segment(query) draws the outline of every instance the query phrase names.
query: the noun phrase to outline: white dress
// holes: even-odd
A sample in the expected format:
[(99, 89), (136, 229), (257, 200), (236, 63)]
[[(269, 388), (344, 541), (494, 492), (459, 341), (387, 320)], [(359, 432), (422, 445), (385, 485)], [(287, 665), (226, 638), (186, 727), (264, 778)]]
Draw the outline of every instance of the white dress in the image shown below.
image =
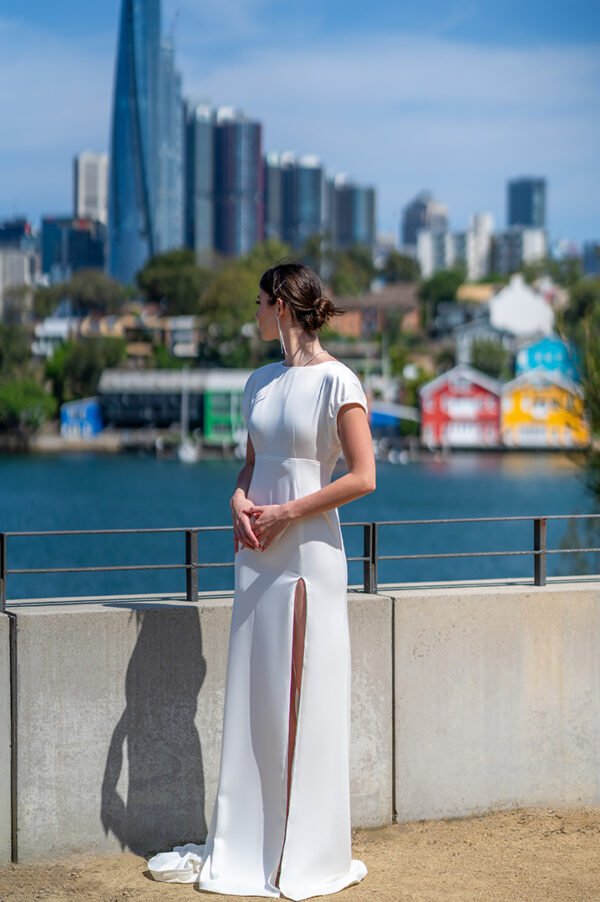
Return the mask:
[[(205, 846), (189, 844), (156, 856), (148, 864), (156, 880), (199, 883), (201, 889), (226, 894), (302, 899), (332, 893), (361, 880), (367, 872), (363, 862), (351, 859), (349, 780), (350, 655), (346, 597), (347, 567), (337, 511), (333, 510), (291, 523), (264, 552), (242, 549), (236, 554), (235, 593), (230, 637), (219, 789)], [(309, 494), (328, 484), (341, 451), (336, 418), (341, 407), (355, 402), (366, 409), (366, 399), (356, 375), (338, 360), (305, 367), (287, 367), (277, 362), (254, 371), (245, 388), (243, 409), (256, 457), (248, 495), (254, 504), (280, 503)], [(294, 601), (298, 580), (305, 580), (307, 604), (305, 641), (297, 726), (287, 822), (287, 763)]]

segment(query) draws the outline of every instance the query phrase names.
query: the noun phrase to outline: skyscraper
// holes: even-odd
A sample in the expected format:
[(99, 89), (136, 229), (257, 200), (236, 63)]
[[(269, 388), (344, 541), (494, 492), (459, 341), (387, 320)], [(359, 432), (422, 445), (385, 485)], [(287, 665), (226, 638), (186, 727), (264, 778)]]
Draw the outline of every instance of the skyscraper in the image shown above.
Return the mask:
[(184, 242), (183, 153), (184, 128), (183, 113), (183, 103), (181, 93), (181, 78), (175, 67), (175, 58), (172, 40), (165, 37), (161, 39), (159, 74), (158, 117), (158, 176), (156, 222), (156, 251), (161, 252), (182, 246)]
[(75, 156), (73, 163), (73, 214), (75, 218), (96, 220), (106, 226), (108, 219), (108, 154), (87, 151)]
[(111, 274), (123, 282), (132, 282), (137, 271), (157, 249), (156, 211), (157, 207), (158, 163), (160, 36), (160, 0), (122, 0), (120, 28), (116, 63), (113, 105), (109, 189), (109, 266)]
[(423, 191), (417, 195), (415, 199), (406, 206), (403, 213), (401, 244), (407, 250), (416, 250), (418, 232), (424, 228), (435, 232), (445, 232), (448, 227), (448, 207), (435, 201), (431, 192)]
[(316, 156), (302, 156), (298, 158), (292, 153), (269, 154), (265, 160), (265, 202), (266, 208), (265, 235), (283, 240), (295, 249), (301, 248), (308, 238), (313, 235), (325, 233), (327, 225), (327, 200), (325, 175), (323, 166)]
[(333, 247), (337, 249), (347, 249), (356, 245), (362, 245), (373, 248), (375, 241), (375, 188), (357, 185), (351, 182), (344, 176), (339, 175), (329, 184), (330, 228)]
[(202, 264), (210, 262), (214, 246), (214, 119), (211, 107), (206, 103), (188, 106), (186, 111), (185, 144), (185, 244), (195, 251), (197, 261)]
[(261, 149), (261, 125), (228, 107), (223, 107), (216, 111), (214, 130), (214, 156), (215, 250), (227, 256), (239, 256), (247, 253), (264, 237), (263, 176)]
[(509, 181), (507, 190), (508, 226), (519, 226), (531, 228), (545, 228), (546, 210), (546, 182), (544, 178), (521, 177)]

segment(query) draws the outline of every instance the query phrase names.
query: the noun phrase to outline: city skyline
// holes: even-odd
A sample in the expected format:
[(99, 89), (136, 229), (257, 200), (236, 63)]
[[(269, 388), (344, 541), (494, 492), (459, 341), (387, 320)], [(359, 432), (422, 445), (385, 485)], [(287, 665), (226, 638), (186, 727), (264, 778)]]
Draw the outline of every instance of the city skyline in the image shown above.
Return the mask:
[[(419, 10), (396, 10), (377, 0), (366, 11), (356, 3), (330, 2), (323, 11), (311, 0), (300, 11), (281, 10), (267, 0), (227, 0), (217, 10), (189, 0), (163, 0), (163, 31), (169, 32), (176, 6), (182, 11), (173, 32), (184, 97), (242, 108), (248, 116), (264, 123), (264, 150), (318, 154), (330, 168), (378, 188), (378, 230), (397, 233), (403, 207), (425, 187), (450, 208), (451, 228), (464, 228), (470, 213), (489, 209), (499, 226), (506, 223), (505, 190), (508, 179), (530, 175), (546, 177), (549, 191), (548, 226), (551, 238), (568, 237), (578, 242), (599, 237), (598, 194), (600, 163), (595, 153), (600, 131), (600, 17), (595, 3), (577, 0), (566, 10), (554, 1), (546, 4), (542, 21), (538, 4), (505, 3), (500, 11), (484, 10), (482, 2), (431, 2)], [(63, 0), (57, 10), (35, 0), (16, 13), (0, 11), (0, 76), (5, 84), (19, 84), (19, 90), (0, 100), (4, 136), (0, 141), (0, 164), (5, 177), (0, 184), (0, 217), (22, 213), (35, 222), (45, 213), (65, 214), (72, 206), (70, 161), (76, 153), (108, 150), (110, 112), (119, 9), (119, 0), (107, 0), (92, 16), (71, 0)]]

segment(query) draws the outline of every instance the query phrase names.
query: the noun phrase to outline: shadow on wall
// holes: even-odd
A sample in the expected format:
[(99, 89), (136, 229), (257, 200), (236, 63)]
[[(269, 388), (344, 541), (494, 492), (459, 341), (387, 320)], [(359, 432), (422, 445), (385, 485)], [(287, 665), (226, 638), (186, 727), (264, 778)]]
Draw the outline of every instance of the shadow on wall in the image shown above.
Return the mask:
[(206, 664), (203, 654), (199, 612), (195, 607), (131, 612), (137, 621), (138, 639), (127, 668), (125, 684), (126, 707), (112, 735), (104, 773), (100, 816), (105, 833), (113, 832), (123, 848), (141, 854), (167, 848), (183, 842), (203, 842), (207, 832), (204, 811), (204, 777), (200, 739), (194, 722), (199, 691), (205, 678)]

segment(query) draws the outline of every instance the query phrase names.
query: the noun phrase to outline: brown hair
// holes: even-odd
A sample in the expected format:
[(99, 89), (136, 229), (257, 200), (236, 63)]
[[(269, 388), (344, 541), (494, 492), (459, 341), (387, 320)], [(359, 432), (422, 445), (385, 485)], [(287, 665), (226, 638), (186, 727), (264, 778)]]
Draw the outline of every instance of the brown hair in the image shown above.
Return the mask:
[(331, 300), (324, 296), (324, 287), (318, 275), (309, 267), (300, 263), (284, 263), (267, 270), (260, 279), (260, 288), (271, 297), (273, 305), (276, 298), (280, 298), (289, 309), (295, 319), (307, 333), (318, 331), (333, 315), (340, 315), (344, 312), (336, 307)]

